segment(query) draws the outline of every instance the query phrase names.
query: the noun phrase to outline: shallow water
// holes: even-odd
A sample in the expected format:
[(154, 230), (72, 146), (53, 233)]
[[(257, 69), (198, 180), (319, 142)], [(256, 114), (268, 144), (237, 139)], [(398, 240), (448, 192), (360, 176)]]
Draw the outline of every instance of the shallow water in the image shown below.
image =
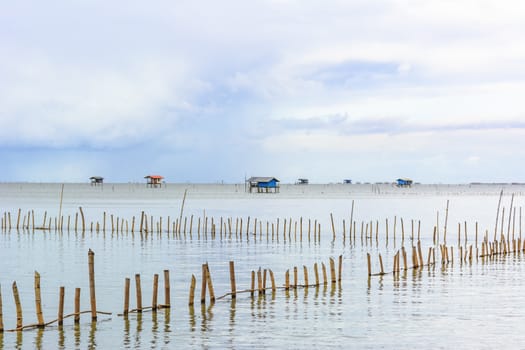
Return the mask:
[[(73, 313), (74, 288), (82, 288), (81, 310), (90, 310), (87, 253), (90, 248), (95, 252), (97, 309), (113, 315), (99, 315), (97, 323), (91, 323), (89, 314), (83, 314), (77, 327), (69, 317), (60, 328), (55, 324), (46, 328), (0, 334), (0, 348), (68, 348), (233, 348), (396, 348), (520, 348), (525, 338), (519, 327), (523, 321), (523, 255), (510, 254), (485, 261), (460, 262), (456, 256), (453, 264), (431, 266), (409, 271), (397, 278), (390, 274), (367, 278), (366, 253), (372, 254), (372, 272), (379, 272), (378, 253), (382, 254), (386, 271), (391, 271), (394, 253), (403, 246), (411, 248), (412, 222), (416, 238), (418, 221), (424, 257), (432, 243), (433, 227), (438, 223), (441, 242), (443, 238), (447, 201), (449, 201), (447, 242), (457, 252), (459, 223), (463, 245), (465, 221), (467, 225), (467, 244), (474, 244), (476, 221), (480, 238), (487, 230), (492, 238), (501, 186), (424, 186), (400, 190), (389, 185), (330, 185), (282, 186), (280, 194), (245, 194), (242, 185), (169, 185), (161, 189), (146, 189), (140, 184), (105, 185), (100, 189), (81, 184), (65, 184), (60, 208), (61, 184), (0, 184), (1, 213), (9, 210), (14, 227), (19, 207), (24, 214), (34, 209), (38, 227), (45, 215), (70, 217), (70, 230), (4, 230), (0, 235), (0, 279), (5, 329), (15, 329), (16, 315), (10, 284), (16, 280), (20, 293), (25, 325), (36, 322), (33, 282), (34, 270), (40, 273), (45, 321), (57, 318), (59, 286), (66, 289), (65, 314)], [(250, 289), (251, 270), (272, 269), (278, 286), (283, 286), (285, 272), (297, 265), (299, 284), (304, 283), (303, 266), (307, 266), (310, 284), (314, 279), (313, 264), (329, 263), (329, 257), (336, 258), (342, 255), (342, 282), (324, 286), (258, 295), (240, 294), (233, 303), (229, 296), (203, 308), (199, 303), (201, 266), (208, 261), (216, 297), (230, 292), (229, 260), (235, 261), (237, 290)], [(187, 193), (183, 215), (219, 220), (227, 217), (257, 220), (264, 222), (262, 234), (238, 237), (198, 236), (194, 225), (192, 236), (175, 237), (165, 226), (169, 215), (172, 221), (179, 217), (185, 189)], [(125, 277), (132, 280), (130, 307), (135, 308), (134, 274), (141, 274), (143, 306), (151, 305), (153, 274), (160, 274), (159, 303), (163, 301), (163, 272), (167, 268), (170, 272), (172, 309), (122, 316)], [(142, 210), (155, 220), (163, 217), (163, 232), (140, 236), (137, 232), (111, 233), (108, 216), (139, 220)], [(521, 230), (520, 209), (523, 202), (523, 186), (507, 186), (501, 206), (508, 208), (501, 230), (509, 230), (510, 193), (517, 193), (512, 203), (517, 210), (512, 227), (517, 237)], [(102, 222), (103, 212), (107, 213), (107, 232), (76, 232), (72, 227), (78, 207), (82, 207), (88, 222)], [(283, 221), (303, 217), (303, 241), (299, 242), (299, 232), (294, 230), (283, 237)], [(321, 240), (307, 240), (307, 219), (321, 224)], [(188, 307), (189, 286), (192, 273), (197, 277), (196, 303), (193, 309)], [(266, 220), (277, 225), (277, 218), (281, 224), (279, 238), (266, 235)], [(356, 222), (356, 240), (350, 240), (347, 233), (353, 200), (354, 206), (353, 218)], [(373, 221), (373, 240), (361, 239), (361, 226)], [(330, 214), (334, 217), (337, 238), (333, 242)], [(401, 218), (404, 223), (405, 238), (402, 243)], [(386, 219), (389, 226), (389, 237), (386, 241)], [(396, 220), (396, 240), (392, 235)], [(344, 241), (342, 219), (346, 224)]]

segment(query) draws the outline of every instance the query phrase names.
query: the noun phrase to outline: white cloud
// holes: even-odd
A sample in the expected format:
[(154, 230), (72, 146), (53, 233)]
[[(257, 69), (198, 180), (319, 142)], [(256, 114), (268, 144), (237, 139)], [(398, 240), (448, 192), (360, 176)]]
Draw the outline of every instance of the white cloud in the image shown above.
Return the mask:
[[(460, 1), (417, 0), (339, 1), (258, 0), (254, 1), (155, 1), (148, 3), (117, 1), (40, 2), (28, 0), (7, 4), (0, 15), (0, 147), (120, 148), (157, 142), (168, 146), (169, 155), (180, 151), (202, 155), (221, 149), (223, 158), (246, 147), (247, 152), (269, 152), (275, 160), (283, 152), (308, 152), (338, 162), (325, 154), (349, 152), (373, 159), (376, 154), (387, 154), (400, 163), (414, 160), (425, 168), (435, 159), (455, 159), (462, 167), (474, 164), (478, 154), (489, 165), (489, 155), (497, 158), (497, 152), (509, 154), (521, 140), (525, 110), (521, 92), (525, 89), (524, 3), (520, 1)], [(305, 123), (316, 121), (317, 126), (304, 129), (304, 124), (284, 125), (293, 121)], [(195, 159), (196, 169), (207, 164), (201, 159)]]

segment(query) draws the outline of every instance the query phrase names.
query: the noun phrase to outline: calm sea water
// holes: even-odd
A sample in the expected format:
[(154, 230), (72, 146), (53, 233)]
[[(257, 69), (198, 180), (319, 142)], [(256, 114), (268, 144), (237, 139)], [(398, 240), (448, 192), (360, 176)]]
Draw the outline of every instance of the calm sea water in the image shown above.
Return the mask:
[[(37, 226), (42, 225), (44, 213), (53, 220), (60, 213), (70, 220), (70, 230), (4, 230), (0, 235), (0, 281), (5, 329), (16, 328), (16, 315), (11, 286), (16, 281), (20, 294), (25, 324), (36, 323), (33, 283), (34, 271), (40, 272), (44, 316), (46, 320), (57, 319), (58, 287), (65, 286), (65, 314), (73, 313), (74, 288), (81, 288), (81, 310), (89, 310), (88, 249), (94, 250), (98, 310), (113, 313), (99, 316), (97, 323), (91, 323), (89, 314), (82, 315), (79, 326), (69, 317), (60, 328), (56, 324), (43, 329), (0, 333), (0, 348), (41, 349), (101, 348), (162, 349), (185, 348), (239, 349), (252, 348), (392, 348), (522, 348), (525, 341), (521, 326), (525, 320), (523, 309), (525, 305), (523, 255), (511, 254), (483, 262), (461, 263), (456, 256), (454, 264), (411, 270), (397, 278), (390, 275), (367, 277), (366, 253), (372, 254), (372, 272), (379, 272), (378, 254), (382, 255), (386, 271), (391, 271), (394, 253), (403, 246), (411, 250), (412, 226), (417, 237), (418, 225), (425, 258), (432, 243), (433, 228), (437, 224), (442, 238), (447, 215), (448, 242), (457, 251), (458, 223), (461, 227), (461, 243), (465, 240), (465, 224), (467, 228), (467, 244), (475, 244), (475, 226), (477, 221), (480, 241), (486, 231), (493, 236), (500, 189), (505, 190), (501, 206), (506, 208), (502, 230), (520, 234), (524, 186), (417, 186), (411, 189), (398, 189), (388, 185), (335, 185), (282, 186), (280, 194), (246, 194), (242, 185), (169, 185), (161, 189), (147, 189), (141, 184), (106, 184), (102, 189), (80, 184), (65, 184), (61, 204), (61, 184), (0, 184), (1, 213), (10, 212), (13, 227), (20, 208), (23, 216), (33, 209)], [(201, 306), (199, 302), (201, 265), (208, 262), (216, 296), (230, 292), (229, 261), (235, 261), (237, 289), (250, 289), (251, 270), (272, 269), (279, 287), (283, 285), (286, 271), (298, 267), (299, 284), (303, 283), (303, 266), (308, 267), (310, 283), (314, 280), (313, 266), (341, 256), (343, 261), (342, 280), (339, 284), (270, 293), (252, 298), (249, 293), (239, 294), (235, 302), (229, 297)], [(153, 274), (160, 274), (159, 302), (164, 301), (162, 272), (170, 270), (172, 309), (122, 316), (125, 277), (132, 280), (130, 307), (135, 308), (134, 275), (141, 274), (144, 307), (151, 304)], [(196, 219), (205, 215), (217, 224), (221, 217), (263, 222), (263, 234), (254, 237), (252, 227), (248, 238), (197, 236)], [(109, 217), (139, 221), (142, 210), (156, 221), (163, 217), (164, 233), (143, 235), (110, 231)], [(184, 217), (194, 216), (193, 236), (177, 237), (166, 232), (166, 221), (179, 218), (185, 189)], [(79, 207), (83, 208), (87, 222), (102, 222), (103, 212), (107, 213), (106, 232), (75, 232), (72, 228)], [(294, 223), (303, 218), (303, 242), (299, 241), (294, 225), (286, 240), (282, 237), (284, 219)], [(321, 224), (321, 241), (307, 240), (307, 220)], [(196, 303), (193, 309), (188, 307), (189, 287), (192, 274), (197, 278)], [(266, 237), (266, 221), (275, 224), (281, 224), (279, 240)], [(361, 225), (372, 222), (373, 240), (361, 239)], [(347, 233), (353, 203), (353, 218), (356, 222), (356, 240), (350, 240)], [(516, 216), (508, 222), (512, 195)], [(332, 240), (331, 213), (335, 219), (336, 239)], [(401, 242), (401, 218), (406, 238)], [(389, 224), (389, 240), (385, 237), (387, 219)], [(394, 220), (396, 224), (396, 240), (392, 239)]]

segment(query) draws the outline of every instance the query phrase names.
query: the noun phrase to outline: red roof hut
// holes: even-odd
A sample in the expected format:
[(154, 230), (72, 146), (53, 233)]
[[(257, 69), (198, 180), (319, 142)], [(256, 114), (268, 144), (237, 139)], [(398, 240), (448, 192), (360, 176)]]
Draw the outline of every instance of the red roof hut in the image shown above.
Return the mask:
[(147, 186), (150, 187), (162, 187), (162, 180), (165, 178), (159, 175), (148, 175), (143, 178), (147, 179)]

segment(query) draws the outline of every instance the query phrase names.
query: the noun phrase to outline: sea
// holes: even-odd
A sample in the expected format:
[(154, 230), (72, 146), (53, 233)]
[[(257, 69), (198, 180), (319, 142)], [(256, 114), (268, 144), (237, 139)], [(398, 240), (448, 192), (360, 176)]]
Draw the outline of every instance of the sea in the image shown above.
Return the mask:
[[(278, 193), (250, 193), (243, 184), (164, 183), (156, 189), (141, 183), (122, 183), (93, 186), (88, 183), (0, 183), (0, 286), (1, 316), (0, 349), (437, 349), (520, 349), (525, 347), (525, 311), (525, 260), (522, 237), (525, 184), (417, 184), (403, 189), (389, 183), (363, 184), (281, 184)], [(155, 304), (166, 305), (165, 272), (169, 274), (169, 308), (151, 309)], [(75, 322), (75, 295), (80, 288), (80, 319)], [(396, 273), (394, 260), (405, 251), (407, 260)], [(58, 324), (61, 287), (63, 291), (63, 325)], [(89, 251), (93, 253), (93, 282), (90, 282)], [(97, 318), (92, 320), (92, 299), (96, 299)], [(232, 274), (236, 282), (236, 296), (232, 297)], [(205, 278), (203, 266), (208, 266), (209, 280)], [(192, 298), (192, 279), (196, 282)]]

